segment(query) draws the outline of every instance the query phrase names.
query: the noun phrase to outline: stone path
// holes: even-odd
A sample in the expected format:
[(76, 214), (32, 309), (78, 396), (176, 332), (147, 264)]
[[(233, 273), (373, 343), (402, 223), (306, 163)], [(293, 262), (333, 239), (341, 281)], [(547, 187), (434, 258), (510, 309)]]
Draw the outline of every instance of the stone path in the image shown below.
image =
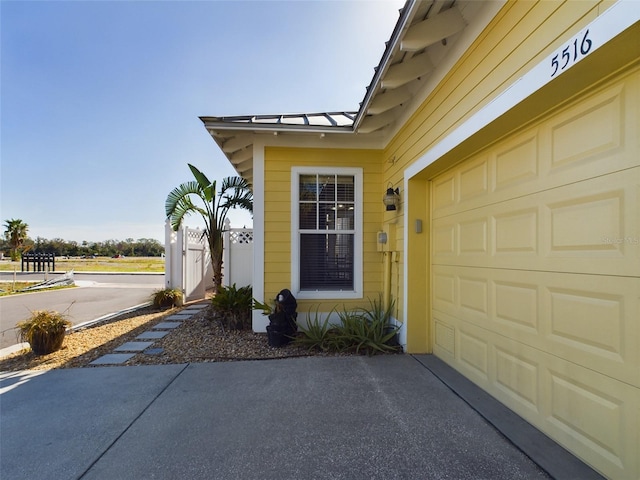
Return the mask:
[(167, 317), (164, 321), (157, 324), (152, 327), (147, 331), (140, 334), (133, 341), (129, 341), (115, 348), (113, 352), (102, 356), (91, 362), (90, 365), (115, 365), (122, 364), (137, 354), (141, 352), (152, 355), (158, 355), (162, 353), (163, 349), (153, 347), (154, 341), (162, 338), (181, 325), (181, 322), (191, 318), (209, 305), (209, 302), (191, 305), (177, 313)]

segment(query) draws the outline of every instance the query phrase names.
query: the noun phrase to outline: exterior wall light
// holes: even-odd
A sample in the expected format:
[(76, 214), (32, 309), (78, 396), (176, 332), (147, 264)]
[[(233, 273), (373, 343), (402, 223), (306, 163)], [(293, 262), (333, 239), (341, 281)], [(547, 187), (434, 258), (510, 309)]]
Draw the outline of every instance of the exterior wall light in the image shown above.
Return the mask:
[(383, 202), (386, 207), (386, 211), (393, 211), (397, 210), (400, 202), (399, 188), (394, 189), (389, 187), (386, 192), (383, 198)]

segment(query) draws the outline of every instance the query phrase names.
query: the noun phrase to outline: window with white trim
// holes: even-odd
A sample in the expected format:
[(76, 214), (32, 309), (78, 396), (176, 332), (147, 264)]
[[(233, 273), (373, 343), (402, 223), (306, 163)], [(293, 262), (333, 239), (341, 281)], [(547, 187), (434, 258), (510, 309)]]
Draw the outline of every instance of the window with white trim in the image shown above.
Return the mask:
[(358, 298), (362, 296), (362, 170), (350, 168), (320, 168), (298, 167), (292, 170), (292, 285), (297, 298)]

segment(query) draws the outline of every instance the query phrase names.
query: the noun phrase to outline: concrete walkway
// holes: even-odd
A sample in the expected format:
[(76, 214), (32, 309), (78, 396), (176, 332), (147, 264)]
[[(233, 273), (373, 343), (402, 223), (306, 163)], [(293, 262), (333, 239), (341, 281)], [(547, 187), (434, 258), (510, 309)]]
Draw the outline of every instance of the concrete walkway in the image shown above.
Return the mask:
[[(0, 479), (58, 479), (333, 479), (543, 479), (549, 476), (439, 379), (426, 365), (433, 358), (402, 355), (370, 357), (315, 357), (278, 360), (178, 365), (91, 368), (3, 374), (0, 392)], [(561, 478), (593, 478), (593, 472), (552, 442), (542, 454), (565, 460)]]

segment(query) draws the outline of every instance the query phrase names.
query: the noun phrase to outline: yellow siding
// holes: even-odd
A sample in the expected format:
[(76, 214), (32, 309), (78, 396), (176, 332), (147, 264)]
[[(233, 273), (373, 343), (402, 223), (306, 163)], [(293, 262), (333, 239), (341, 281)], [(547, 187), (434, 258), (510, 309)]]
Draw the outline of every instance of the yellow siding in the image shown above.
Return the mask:
[(324, 167), (330, 166), (341, 167), (359, 167), (363, 169), (363, 201), (364, 205), (363, 232), (363, 278), (364, 296), (362, 300), (299, 301), (298, 312), (305, 313), (319, 306), (322, 313), (335, 307), (340, 309), (367, 306), (369, 298), (374, 299), (380, 294), (382, 287), (382, 254), (377, 252), (376, 233), (381, 229), (382, 221), (382, 151), (347, 149), (325, 149), (274, 147), (267, 147), (265, 151), (265, 250), (264, 254), (265, 284), (265, 298), (273, 298), (282, 288), (289, 288), (291, 280), (291, 172), (293, 167), (307, 166)]
[[(608, 4), (597, 1), (546, 1), (542, 2), (522, 1), (509, 1), (474, 43), (388, 144), (384, 150), (383, 159), (395, 158), (393, 164), (385, 163), (385, 167), (382, 184), (402, 185), (403, 171), (419, 158), (431, 147), (496, 97), (525, 72), (563, 43), (564, 39), (577, 32), (601, 13)], [(402, 259), (404, 235), (402, 219), (384, 214), (384, 222), (396, 222), (396, 247)], [(400, 282), (392, 287), (398, 298), (403, 297), (402, 281), (403, 265), (396, 263), (393, 278)], [(410, 268), (408, 285), (416, 284), (418, 278), (428, 273)]]
[(386, 157), (396, 156), (393, 170), (387, 173), (389, 178), (397, 175), (432, 145), (496, 96), (531, 66), (560, 45), (565, 37), (579, 30), (596, 16), (598, 1), (562, 2), (551, 1), (539, 2), (516, 2), (509, 2), (475, 43), (388, 145), (384, 152)]

